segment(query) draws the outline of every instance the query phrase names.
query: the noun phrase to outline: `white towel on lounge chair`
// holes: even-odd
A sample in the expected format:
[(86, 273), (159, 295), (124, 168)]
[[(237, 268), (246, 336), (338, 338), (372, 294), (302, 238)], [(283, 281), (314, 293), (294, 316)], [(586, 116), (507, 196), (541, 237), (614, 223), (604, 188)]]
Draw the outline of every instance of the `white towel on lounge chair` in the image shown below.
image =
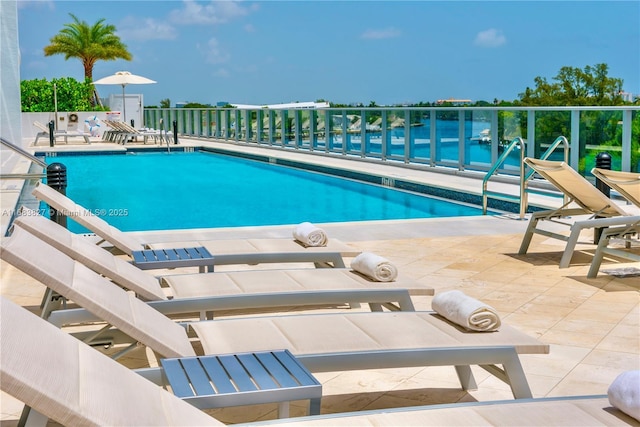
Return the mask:
[(293, 231), (293, 235), (294, 239), (302, 243), (306, 246), (311, 247), (327, 246), (328, 238), (324, 230), (317, 227), (309, 222), (304, 222), (297, 225)]
[(501, 324), (501, 321), (497, 312), (491, 307), (485, 304), (480, 301), (466, 295), (462, 292), (457, 290), (453, 290), (445, 292), (439, 293), (432, 299), (432, 308), (439, 314), (449, 320), (464, 327), (466, 329), (476, 331), (497, 331)]
[(397, 278), (398, 272), (396, 267), (388, 260), (380, 256), (370, 252), (363, 252), (354, 258), (351, 263), (351, 268), (356, 271), (367, 276), (376, 281), (383, 282), (388, 282), (393, 281)]
[(610, 404), (621, 411), (634, 418), (640, 421), (640, 370), (622, 372), (613, 382), (610, 386), (607, 392)]

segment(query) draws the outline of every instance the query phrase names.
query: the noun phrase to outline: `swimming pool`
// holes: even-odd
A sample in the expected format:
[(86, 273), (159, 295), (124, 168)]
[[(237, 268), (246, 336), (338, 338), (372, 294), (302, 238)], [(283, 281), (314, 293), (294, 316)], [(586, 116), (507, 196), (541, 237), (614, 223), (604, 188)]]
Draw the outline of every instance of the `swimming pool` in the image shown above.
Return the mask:
[[(193, 152), (167, 152), (97, 155), (69, 155), (46, 158), (47, 163), (60, 162), (67, 167), (68, 181), (67, 196), (121, 230), (131, 231), (295, 224), (304, 221), (318, 223), (481, 215), (480, 208), (385, 187), (294, 168), (230, 156), (197, 151)], [(87, 231), (70, 220), (68, 227), (75, 232)]]

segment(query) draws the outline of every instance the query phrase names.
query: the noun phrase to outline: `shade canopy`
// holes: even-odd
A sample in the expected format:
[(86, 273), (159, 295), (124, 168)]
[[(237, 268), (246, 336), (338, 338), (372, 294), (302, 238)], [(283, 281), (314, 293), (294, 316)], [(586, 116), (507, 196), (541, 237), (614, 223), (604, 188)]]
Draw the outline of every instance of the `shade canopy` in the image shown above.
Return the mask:
[(144, 77), (132, 74), (127, 71), (119, 71), (114, 74), (97, 80), (92, 83), (96, 84), (117, 85), (125, 86), (129, 84), (152, 84), (157, 82)]
[(94, 84), (115, 85), (122, 85), (123, 121), (127, 122), (126, 121), (125, 89), (125, 85), (134, 84), (151, 84), (156, 83), (156, 81), (140, 76), (131, 73), (127, 71), (119, 71), (114, 74), (97, 80), (93, 82)]

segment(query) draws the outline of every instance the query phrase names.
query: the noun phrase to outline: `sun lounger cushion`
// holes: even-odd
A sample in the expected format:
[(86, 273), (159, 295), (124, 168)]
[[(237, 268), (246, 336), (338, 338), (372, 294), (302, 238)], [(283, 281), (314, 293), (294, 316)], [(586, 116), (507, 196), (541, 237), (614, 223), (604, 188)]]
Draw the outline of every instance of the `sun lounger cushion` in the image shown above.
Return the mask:
[[(348, 269), (339, 268), (333, 269), (299, 269), (277, 270), (250, 270), (209, 274), (179, 274), (165, 276), (161, 279), (163, 283), (171, 288), (174, 298), (190, 298), (214, 295), (230, 295), (242, 293), (254, 293), (295, 292), (354, 289), (388, 289), (390, 284), (372, 281)], [(393, 288), (406, 288), (410, 295), (433, 295), (433, 288), (412, 280), (401, 278), (393, 284)]]
[(328, 238), (324, 230), (308, 222), (304, 222), (299, 224), (294, 228), (293, 235), (294, 239), (300, 242), (304, 245), (310, 247), (327, 246)]
[(486, 334), (466, 331), (432, 312), (405, 312), (379, 313), (363, 312), (340, 314), (316, 314), (274, 317), (241, 318), (199, 322), (191, 324), (201, 340), (206, 354), (216, 354), (267, 350), (275, 348), (287, 348), (296, 356), (334, 352), (360, 352), (394, 349), (444, 348), (486, 346), (514, 346), (518, 352), (547, 354), (549, 346), (510, 327), (504, 326), (497, 332)]
[(498, 330), (501, 325), (501, 320), (496, 310), (476, 299), (470, 297), (458, 290), (443, 292), (437, 294), (432, 301), (432, 307), (438, 314), (468, 330), (485, 332)]
[(371, 252), (364, 252), (352, 259), (351, 266), (352, 269), (376, 281), (383, 282), (388, 282), (393, 281), (397, 278), (398, 272), (397, 267), (387, 259)]
[(633, 371), (627, 371), (622, 373), (613, 381), (608, 390), (608, 397), (611, 405), (640, 421), (640, 369)]
[(130, 426), (187, 426), (224, 425), (113, 360), (4, 298), (0, 298), (1, 310), (0, 332), (1, 372), (0, 382), (3, 390), (47, 416), (65, 426), (111, 425)]

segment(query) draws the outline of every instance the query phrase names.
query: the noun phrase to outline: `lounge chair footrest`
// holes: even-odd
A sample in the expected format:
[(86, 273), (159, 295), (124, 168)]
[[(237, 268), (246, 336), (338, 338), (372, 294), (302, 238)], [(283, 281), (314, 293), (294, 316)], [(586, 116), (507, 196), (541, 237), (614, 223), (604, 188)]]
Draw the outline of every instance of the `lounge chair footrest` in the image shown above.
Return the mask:
[(314, 376), (287, 350), (165, 359), (160, 360), (168, 384), (175, 395), (201, 409), (270, 403), (280, 403), (280, 417), (288, 417), (288, 401), (310, 399), (309, 412), (313, 415), (319, 414), (322, 386)]
[(209, 271), (213, 271), (214, 265), (214, 258), (205, 247), (192, 247), (191, 248), (149, 249), (132, 252), (133, 264), (140, 269), (144, 270), (170, 268), (177, 268), (199, 266), (201, 273), (207, 266)]

